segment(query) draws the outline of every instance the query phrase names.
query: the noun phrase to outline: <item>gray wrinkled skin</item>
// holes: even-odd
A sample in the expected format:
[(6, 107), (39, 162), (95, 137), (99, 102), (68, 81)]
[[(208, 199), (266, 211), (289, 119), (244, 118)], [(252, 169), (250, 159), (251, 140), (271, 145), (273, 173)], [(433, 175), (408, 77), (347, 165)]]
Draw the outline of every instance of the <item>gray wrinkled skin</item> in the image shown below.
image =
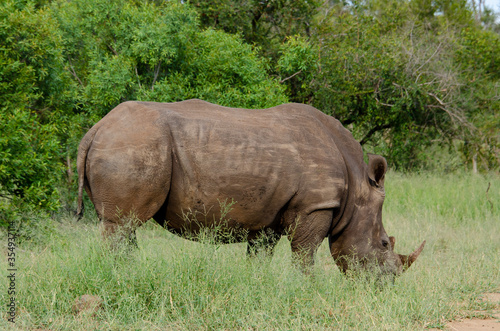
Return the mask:
[[(370, 154), (368, 166), (364, 161), (361, 147), (338, 121), (310, 106), (299, 104), (287, 104), (267, 109), (255, 110), (225, 108), (198, 99), (174, 103), (128, 102), (120, 104), (89, 130), (80, 143), (77, 163), (79, 178), (79, 204), (78, 214), (82, 214), (82, 194), (85, 189), (103, 222), (103, 233), (106, 237), (118, 233), (124, 237), (134, 237), (135, 228), (152, 218), (176, 234), (195, 233), (206, 227), (217, 227), (233, 234), (237, 240), (249, 240), (249, 252), (259, 250), (258, 239), (264, 231), (267, 235), (265, 243), (271, 251), (281, 235), (288, 235), (293, 253), (305, 267), (312, 265), (314, 254), (324, 239), (328, 237), (332, 254), (342, 271), (349, 270), (349, 257), (362, 264), (377, 263), (382, 273), (398, 274), (417, 257), (395, 254), (393, 250), (394, 240), (387, 235), (382, 224), (382, 206), (385, 194), (383, 187), (387, 164), (383, 157)], [(229, 212), (221, 224), (221, 201), (235, 201)], [(182, 217), (189, 211), (191, 220)]]

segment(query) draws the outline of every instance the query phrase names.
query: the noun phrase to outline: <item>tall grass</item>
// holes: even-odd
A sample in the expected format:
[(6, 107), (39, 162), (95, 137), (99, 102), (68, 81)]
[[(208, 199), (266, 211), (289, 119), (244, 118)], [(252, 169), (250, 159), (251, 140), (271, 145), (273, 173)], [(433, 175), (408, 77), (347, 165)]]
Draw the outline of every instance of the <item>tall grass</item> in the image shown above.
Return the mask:
[[(475, 315), (486, 315), (494, 306), (480, 300), (482, 293), (500, 290), (500, 178), (493, 176), (448, 175), (403, 175), (389, 172), (386, 181), (386, 200), (384, 208), (384, 222), (387, 232), (397, 238), (396, 250), (407, 254), (426, 238), (427, 245), (419, 259), (393, 286), (377, 287), (371, 278), (351, 279), (341, 275), (330, 256), (326, 242), (320, 247), (312, 276), (306, 276), (292, 266), (289, 244), (285, 237), (280, 240), (272, 259), (261, 256), (247, 259), (245, 244), (218, 245), (193, 242), (174, 236), (151, 221), (138, 231), (139, 249), (111, 253), (101, 239), (96, 225), (91, 222), (76, 223), (65, 217), (52, 233), (45, 233), (41, 242), (28, 242), (18, 248), (17, 315), (15, 327), (19, 329), (41, 328), (55, 330), (101, 329), (106, 330), (165, 330), (235, 329), (266, 330), (325, 329), (348, 330), (411, 330), (442, 326), (450, 319)], [(84, 294), (98, 295), (104, 300), (103, 308), (94, 316), (87, 314), (76, 315), (72, 310), (73, 300)], [(6, 282), (2, 281), (2, 303), (8, 302)], [(0, 322), (0, 328), (13, 327), (5, 319)], [(2, 254), (1, 269), (7, 270), (6, 257)]]

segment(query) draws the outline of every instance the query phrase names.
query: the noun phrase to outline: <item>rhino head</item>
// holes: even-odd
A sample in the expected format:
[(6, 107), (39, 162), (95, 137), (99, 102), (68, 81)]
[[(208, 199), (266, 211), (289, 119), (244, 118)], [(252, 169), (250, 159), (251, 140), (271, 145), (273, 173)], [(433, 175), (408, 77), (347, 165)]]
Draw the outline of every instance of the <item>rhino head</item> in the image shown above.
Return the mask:
[(374, 266), (377, 272), (383, 275), (397, 276), (407, 269), (418, 257), (425, 245), (425, 241), (412, 253), (408, 255), (402, 255), (394, 252), (395, 238), (387, 235), (382, 222), (382, 208), (385, 196), (384, 185), (384, 179), (387, 168), (387, 163), (384, 157), (376, 155), (369, 155), (369, 161), (365, 178), (350, 193), (350, 199), (343, 214), (351, 216), (341, 230), (334, 230), (329, 236), (329, 241), (331, 253), (339, 268), (345, 273), (350, 269), (356, 269), (360, 268), (373, 270)]

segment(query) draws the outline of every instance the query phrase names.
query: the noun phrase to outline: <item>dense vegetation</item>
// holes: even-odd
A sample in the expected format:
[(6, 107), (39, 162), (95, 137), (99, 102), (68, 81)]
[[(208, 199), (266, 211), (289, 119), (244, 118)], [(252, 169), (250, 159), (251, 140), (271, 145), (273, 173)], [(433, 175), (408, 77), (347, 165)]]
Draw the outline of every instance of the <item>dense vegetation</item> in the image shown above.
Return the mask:
[(63, 206), (70, 208), (75, 190), (75, 161), (78, 142), (86, 130), (119, 103), (128, 100), (175, 101), (196, 97), (227, 106), (259, 108), (290, 102), (308, 103), (340, 119), (367, 149), (385, 155), (392, 166), (401, 169), (440, 168), (444, 170), (475, 166), (481, 171), (499, 171), (500, 86), (500, 37), (492, 12), (472, 7), (464, 0), (314, 1), (308, 0), (222, 1), (50, 0), (4, 0), (0, 6), (0, 217), (3, 221), (17, 217), (22, 211), (55, 212)]
[[(382, 288), (377, 287), (371, 278), (347, 278), (340, 273), (331, 257), (326, 240), (319, 250), (312, 277), (308, 277), (292, 266), (289, 241), (283, 236), (271, 261), (259, 256), (254, 259), (246, 258), (246, 244), (214, 245), (209, 236), (202, 237), (202, 243), (192, 242), (173, 235), (152, 221), (137, 230), (139, 249), (113, 254), (101, 239), (94, 215), (90, 212), (77, 224), (73, 218), (60, 214), (54, 221), (49, 220), (46, 229), (40, 230), (18, 250), (17, 303), (18, 310), (15, 326), (5, 319), (0, 319), (0, 329), (35, 330), (335, 330), (423, 330), (429, 328), (442, 328), (450, 319), (488, 316), (500, 306), (481, 300), (483, 294), (500, 291), (500, 222), (500, 190), (486, 191), (488, 184), (498, 188), (500, 180), (496, 175), (404, 175), (389, 171), (386, 182), (387, 201), (384, 205), (384, 221), (387, 232), (397, 238), (396, 251), (407, 254), (426, 238), (427, 244), (418, 261), (392, 285)], [(104, 302), (101, 308), (94, 317), (91, 310), (76, 315), (72, 308), (75, 299), (85, 294), (100, 296)], [(0, 282), (0, 301), (7, 302), (7, 280)], [(0, 269), (8, 270), (6, 258), (1, 258)]]

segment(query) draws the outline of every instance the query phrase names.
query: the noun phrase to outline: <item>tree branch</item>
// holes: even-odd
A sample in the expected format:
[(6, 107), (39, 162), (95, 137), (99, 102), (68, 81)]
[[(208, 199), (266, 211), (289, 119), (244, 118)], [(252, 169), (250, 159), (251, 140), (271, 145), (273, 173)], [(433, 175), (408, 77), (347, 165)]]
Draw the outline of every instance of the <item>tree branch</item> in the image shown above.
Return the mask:
[(420, 67), (415, 70), (415, 74), (417, 72), (422, 68), (437, 54), (441, 48), (442, 44), (442, 42), (440, 42), (435, 51)]
[(154, 91), (154, 85), (157, 79), (159, 72), (161, 64), (161, 62), (159, 62), (156, 67), (155, 69), (154, 78), (152, 85), (151, 90)]
[(471, 131), (475, 129), (474, 127), (467, 119), (456, 112), (452, 111), (453, 110), (448, 109), (447, 105), (434, 94), (429, 92), (428, 95), (434, 98), (439, 104), (440, 105), (427, 105), (427, 107), (432, 108), (437, 108), (442, 110), (448, 114), (452, 120), (456, 120), (466, 127)]
[(301, 73), (302, 71), (302, 69), (292, 75), (284, 79), (279, 82), (281, 84), (297, 75)]
[(380, 100), (375, 96), (375, 98), (376, 102), (384, 106), (393, 107), (395, 106), (393, 104), (389, 104), (378, 101)]
[(385, 124), (383, 125), (378, 125), (369, 130), (367, 134), (361, 139), (360, 144), (360, 145), (364, 145), (376, 132), (381, 130), (390, 128), (392, 126), (389, 124)]
[(70, 58), (68, 56), (69, 65), (71, 69), (70, 72), (75, 77), (82, 87), (84, 87), (84, 85), (77, 75), (75, 71)]
[(117, 51), (113, 49), (113, 47), (112, 46), (108, 44), (107, 47), (112, 51), (114, 55), (118, 56), (119, 55)]
[(67, 171), (67, 178), (68, 184), (72, 185), (73, 173), (71, 165), (71, 160), (69, 154), (68, 154), (66, 158)]
[(138, 79), (139, 88), (142, 89), (142, 87), (139, 75), (138, 74), (137, 66), (134, 66), (137, 79)]

